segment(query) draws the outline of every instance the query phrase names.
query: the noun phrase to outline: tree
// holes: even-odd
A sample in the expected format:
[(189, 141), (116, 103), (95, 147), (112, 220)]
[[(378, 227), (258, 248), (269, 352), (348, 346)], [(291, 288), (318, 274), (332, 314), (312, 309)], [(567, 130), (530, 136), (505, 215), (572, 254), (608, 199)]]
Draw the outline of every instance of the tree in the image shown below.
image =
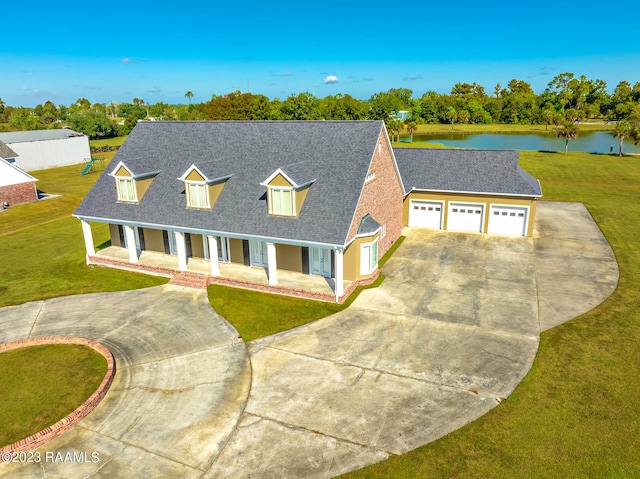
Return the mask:
[(447, 110), (446, 115), (451, 124), (451, 128), (453, 131), (453, 126), (455, 122), (458, 117), (458, 113), (456, 111), (454, 107), (449, 107)]
[(548, 131), (548, 125), (552, 123), (553, 123), (556, 112), (551, 108), (546, 108), (542, 110), (541, 117), (545, 124), (545, 131)]
[(458, 114), (458, 120), (462, 123), (468, 123), (470, 119), (470, 115), (469, 111), (462, 109), (464, 110), (460, 110)]
[(620, 142), (619, 145), (619, 156), (623, 156), (623, 142), (624, 138), (628, 138), (631, 134), (632, 130), (632, 126), (630, 122), (626, 120), (621, 120), (617, 122), (616, 127), (614, 131), (614, 137), (618, 137)]
[(415, 121), (409, 121), (406, 126), (407, 126), (407, 129), (410, 135), (410, 142), (412, 142), (413, 138), (413, 134), (417, 129), (418, 123)]
[(579, 130), (577, 125), (574, 123), (569, 121), (564, 123), (563, 127), (558, 130), (557, 136), (565, 139), (565, 154), (569, 153), (568, 152), (568, 145), (569, 141), (577, 138)]
[(319, 101), (315, 96), (308, 92), (304, 92), (296, 95), (290, 95), (282, 104), (281, 111), (284, 119), (295, 120), (315, 120), (322, 119), (321, 112), (319, 106)]
[(189, 103), (190, 104), (191, 104), (191, 100), (194, 95), (191, 91), (187, 91), (184, 96), (188, 99)]
[[(400, 137), (400, 133), (404, 127), (404, 123), (400, 120), (396, 119), (390, 119), (386, 121), (387, 129), (390, 135), (392, 141), (399, 141)], [(395, 140), (392, 138), (395, 136)]]

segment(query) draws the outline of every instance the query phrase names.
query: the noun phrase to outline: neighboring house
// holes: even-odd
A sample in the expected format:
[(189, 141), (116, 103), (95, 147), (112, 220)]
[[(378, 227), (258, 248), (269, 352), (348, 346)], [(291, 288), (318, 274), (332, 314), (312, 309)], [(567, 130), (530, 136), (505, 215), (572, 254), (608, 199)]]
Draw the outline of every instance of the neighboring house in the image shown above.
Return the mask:
[(395, 149), (395, 157), (404, 182), (405, 198), (403, 209), (403, 221), (404, 225), (439, 229), (522, 236), (532, 236), (537, 200), (542, 194), (539, 181), (518, 166), (518, 152), (513, 150), (411, 149)]
[(15, 159), (18, 155), (10, 148), (0, 141), (0, 209), (9, 206), (30, 201), (34, 201), (38, 199), (38, 194), (35, 185), (37, 179), (22, 170), (14, 164)]
[(85, 159), (91, 157), (88, 136), (66, 128), (61, 129), (39, 130), (0, 133), (0, 140), (18, 154), (15, 162), (22, 170), (29, 171), (83, 163)]
[[(472, 230), (469, 219), (454, 220), (460, 213), (486, 224), (486, 211), (508, 217), (526, 213), (523, 232), (494, 230), (498, 233), (530, 235), (539, 191), (538, 182), (517, 166), (517, 152), (476, 152), (460, 150), (396, 150), (394, 156), (383, 121), (297, 121), (225, 122), (139, 122), (74, 214), (81, 220), (89, 263), (108, 264), (164, 274), (168, 271), (152, 267), (162, 258), (171, 258), (172, 270), (189, 271), (191, 262), (209, 264), (207, 272), (218, 281), (251, 266), (265, 269), (270, 290), (290, 294), (298, 294), (280, 285), (277, 273), (324, 277), (336, 301), (342, 301), (357, 285), (372, 282), (378, 275), (378, 260), (399, 237), (405, 225), (466, 230)], [(106, 259), (103, 252), (95, 252), (90, 222), (108, 223), (116, 257)], [(438, 224), (423, 221), (419, 215), (424, 205), (425, 217), (437, 207), (441, 215)], [(482, 159), (488, 160), (492, 167), (481, 167)], [(140, 264), (151, 253), (154, 261)]]
[(400, 111), (396, 111), (392, 112), (392, 118), (398, 120), (404, 121), (410, 118), (411, 114), (409, 111), (403, 110), (398, 110)]

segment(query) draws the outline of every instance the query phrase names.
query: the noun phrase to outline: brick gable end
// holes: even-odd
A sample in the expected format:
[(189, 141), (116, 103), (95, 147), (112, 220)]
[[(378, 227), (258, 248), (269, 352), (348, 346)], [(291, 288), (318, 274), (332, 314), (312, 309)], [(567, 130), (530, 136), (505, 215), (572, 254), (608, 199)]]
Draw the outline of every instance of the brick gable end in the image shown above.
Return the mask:
[(379, 257), (381, 257), (400, 236), (403, 228), (402, 219), (403, 197), (403, 190), (402, 186), (385, 130), (383, 128), (378, 139), (368, 173), (376, 175), (371, 179), (365, 182), (358, 203), (353, 221), (350, 227), (347, 241), (351, 241), (356, 236), (361, 220), (366, 214), (370, 214), (380, 225), (386, 225), (386, 237), (379, 239)]

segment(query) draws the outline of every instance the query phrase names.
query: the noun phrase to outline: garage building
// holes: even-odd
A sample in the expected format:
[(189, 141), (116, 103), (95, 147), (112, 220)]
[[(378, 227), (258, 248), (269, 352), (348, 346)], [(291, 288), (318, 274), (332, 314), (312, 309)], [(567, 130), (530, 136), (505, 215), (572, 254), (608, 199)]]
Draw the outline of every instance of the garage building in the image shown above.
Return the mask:
[(518, 166), (518, 151), (510, 150), (415, 149), (395, 149), (394, 153), (404, 183), (403, 224), (414, 227), (518, 236), (532, 236), (537, 198), (543, 196), (539, 181)]

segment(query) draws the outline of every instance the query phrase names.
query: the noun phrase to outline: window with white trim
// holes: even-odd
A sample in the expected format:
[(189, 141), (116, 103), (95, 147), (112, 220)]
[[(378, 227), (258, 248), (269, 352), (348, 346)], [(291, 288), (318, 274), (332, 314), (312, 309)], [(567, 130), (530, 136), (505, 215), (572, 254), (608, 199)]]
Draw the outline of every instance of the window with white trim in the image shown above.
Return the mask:
[(371, 243), (361, 244), (360, 265), (360, 275), (366, 275), (372, 273), (378, 266), (378, 240), (376, 239)]
[(207, 190), (207, 185), (203, 183), (195, 183), (185, 182), (186, 188), (187, 198), (187, 202), (188, 206), (195, 208), (208, 208), (209, 204)]
[(375, 172), (371, 172), (369, 173), (368, 173), (365, 179), (365, 182), (368, 182), (372, 180), (376, 177), (376, 173)]
[(123, 201), (133, 202), (137, 201), (135, 189), (134, 180), (130, 178), (117, 178), (116, 181), (117, 186), (118, 200)]
[(269, 212), (274, 215), (293, 216), (295, 215), (294, 202), (294, 192), (292, 189), (276, 188), (269, 188)]
[(386, 235), (386, 223), (381, 226), (380, 238), (384, 238)]

